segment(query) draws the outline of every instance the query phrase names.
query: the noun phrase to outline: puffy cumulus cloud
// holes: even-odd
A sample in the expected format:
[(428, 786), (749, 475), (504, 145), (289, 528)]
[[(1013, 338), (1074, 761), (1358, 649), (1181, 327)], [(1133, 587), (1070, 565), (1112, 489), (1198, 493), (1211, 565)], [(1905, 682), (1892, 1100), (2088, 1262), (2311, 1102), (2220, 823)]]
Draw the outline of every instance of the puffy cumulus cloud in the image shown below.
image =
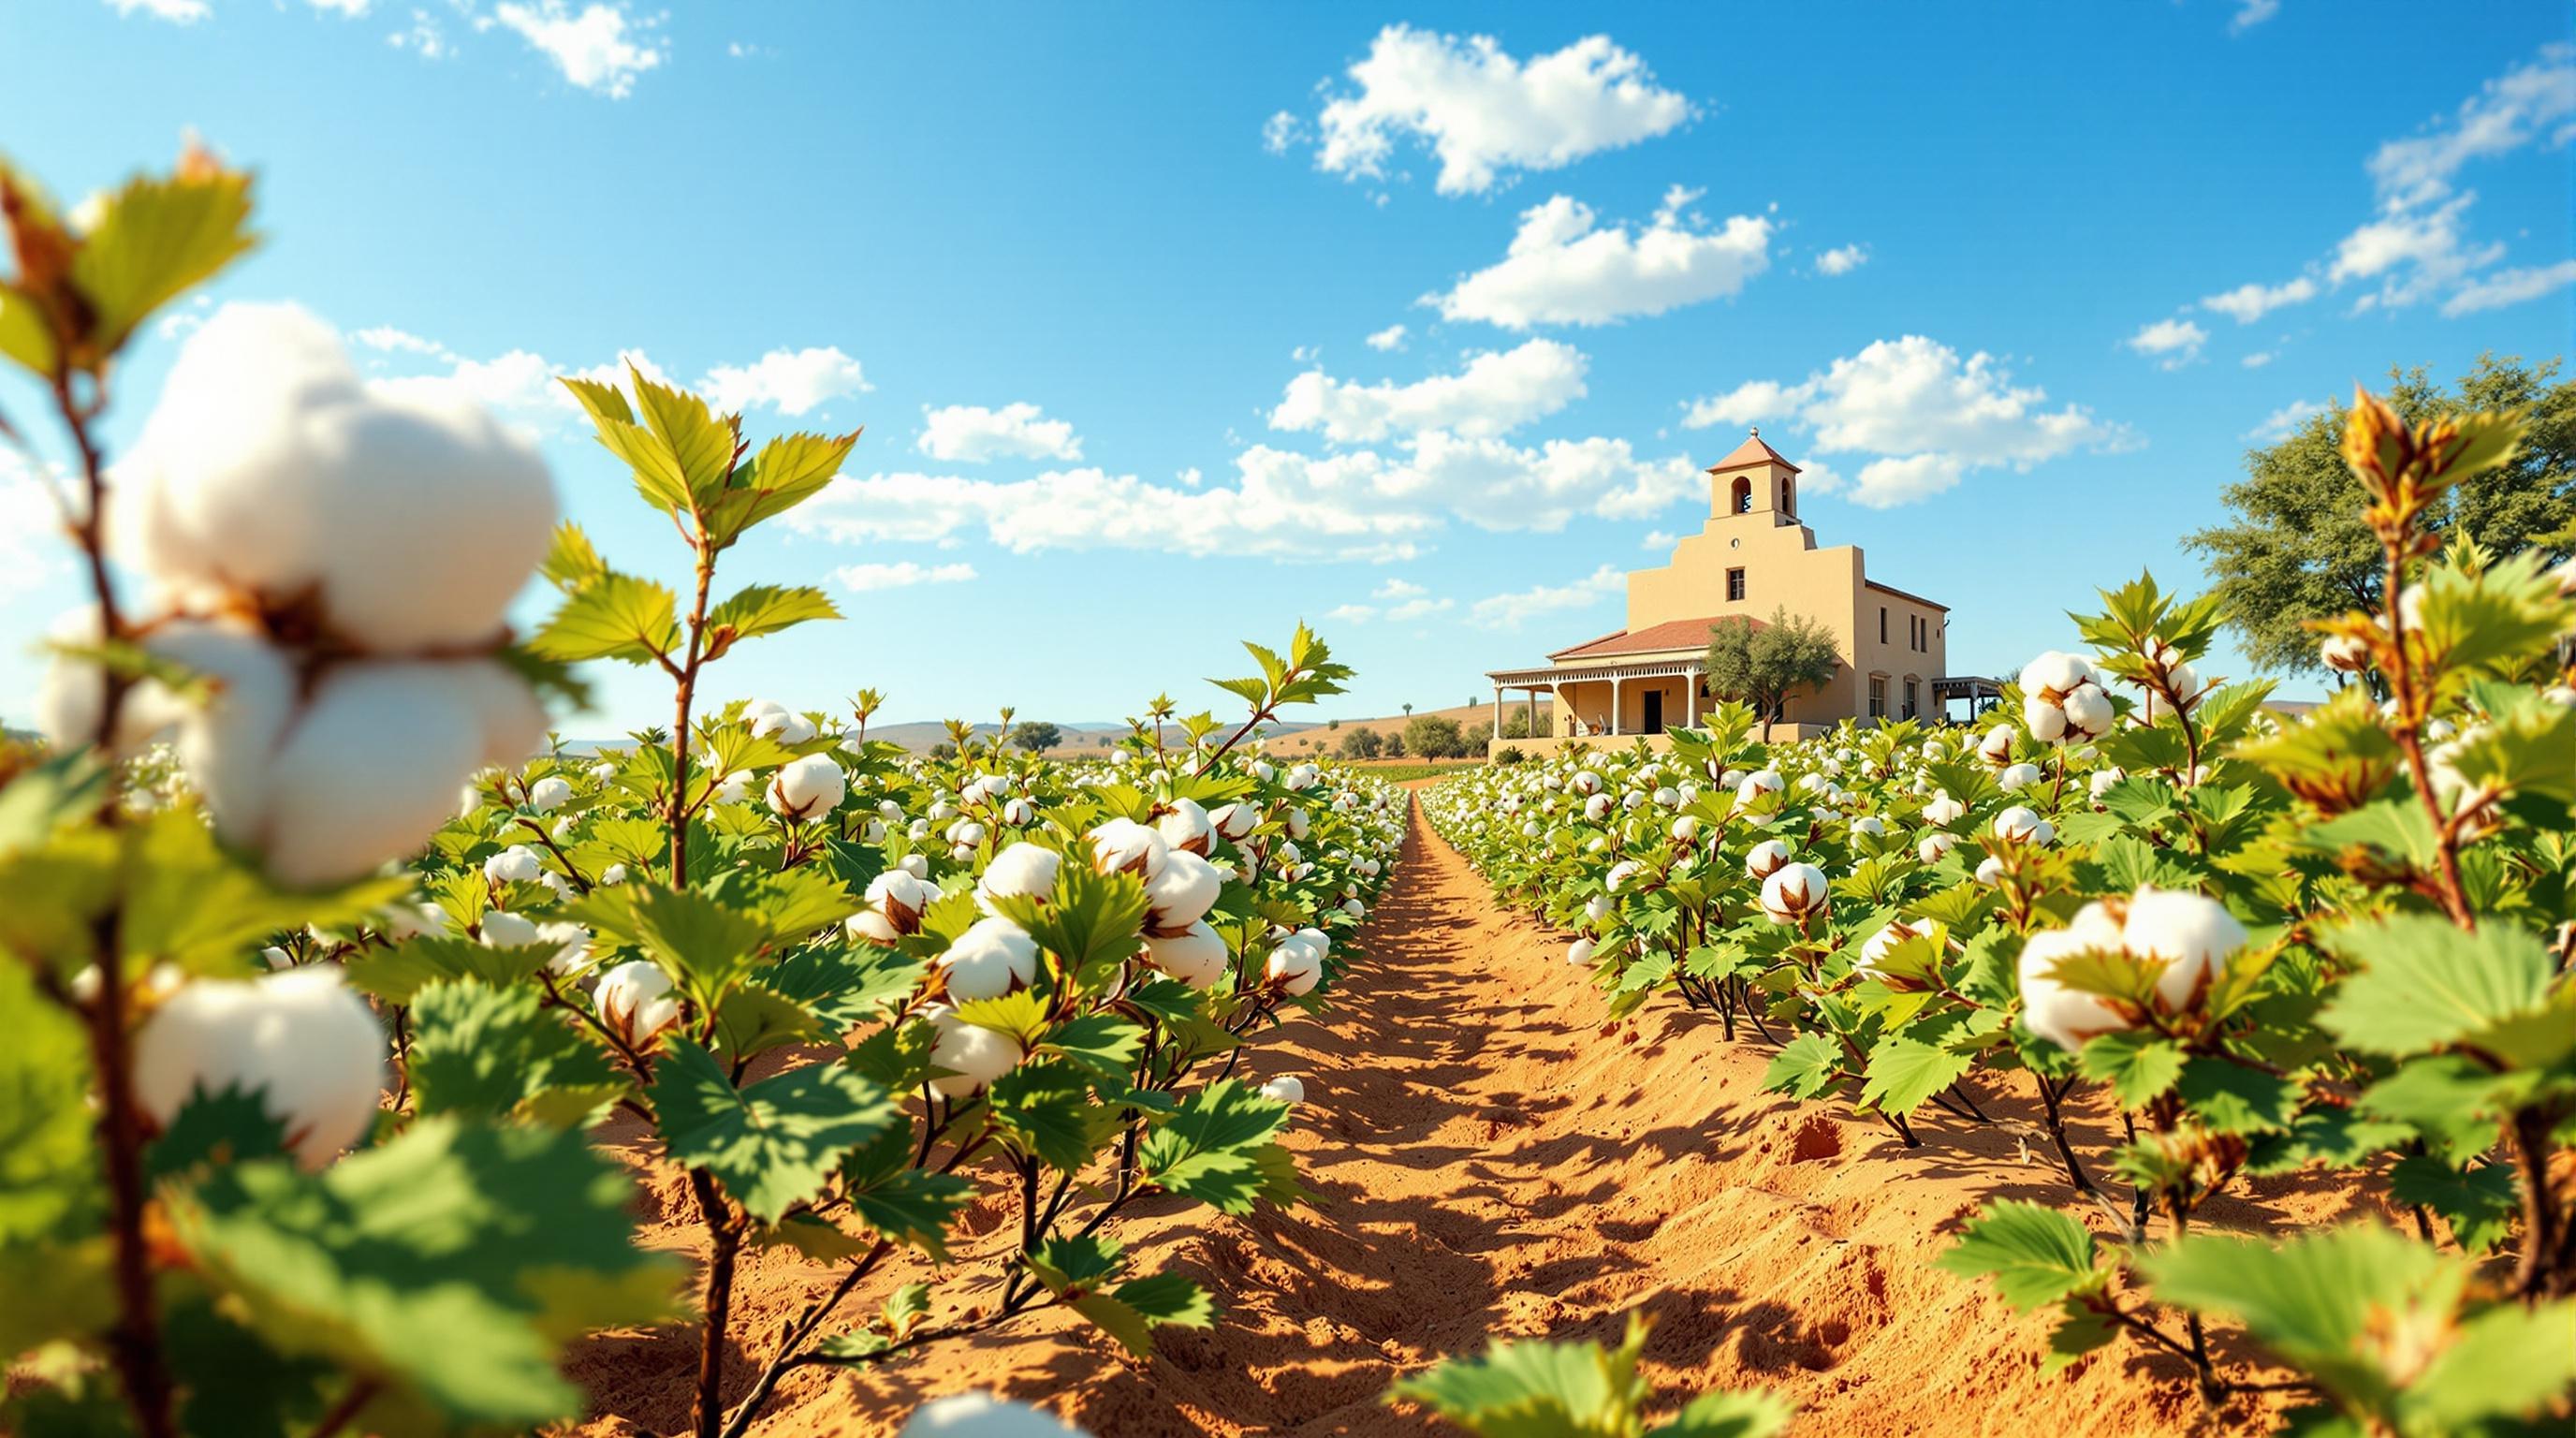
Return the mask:
[(2505, 252), (2501, 243), (2478, 244), (2466, 238), (2462, 220), (2475, 195), (2464, 194), (2430, 210), (2398, 209), (2359, 227), (2340, 241), (2329, 268), (2333, 281), (2378, 280), (2378, 289), (2359, 298), (2355, 310), (2411, 305), (2462, 283), (2471, 272), (2497, 261)]
[(2238, 0), (2237, 8), (2230, 20), (2229, 29), (2231, 35), (2241, 34), (2273, 18), (2279, 11), (2281, 0)]
[(1407, 600), (1422, 597), (1428, 593), (1426, 587), (1395, 577), (1390, 577), (1372, 592), (1372, 597), (1383, 600)]
[(2245, 433), (2242, 438), (2267, 444), (2276, 443), (2288, 437), (2310, 416), (2332, 410), (2334, 406), (2326, 402), (2314, 400), (2294, 400), (2269, 414), (2253, 428)]
[(720, 365), (710, 370), (699, 386), (718, 409), (736, 413), (763, 405), (787, 416), (800, 416), (836, 398), (871, 390), (860, 363), (835, 346), (772, 350), (747, 366)]
[(2576, 283), (2576, 258), (2540, 267), (2502, 269), (2491, 272), (2457, 290), (2442, 304), (2443, 315), (2454, 316), (2529, 301)]
[(1016, 401), (995, 409), (982, 406), (954, 405), (924, 409), (925, 423), (916, 447), (923, 454), (943, 461), (982, 463), (997, 458), (1076, 461), (1082, 457), (1081, 442), (1069, 421), (1045, 418), (1039, 405)]
[(2050, 406), (2043, 388), (2016, 385), (1994, 357), (1980, 352), (1963, 358), (1956, 350), (1922, 335), (1879, 341), (1795, 383), (1759, 379), (1687, 405), (1684, 424), (1692, 429), (1784, 418), (1810, 433), (1818, 456), (1869, 456), (1857, 474), (1846, 479), (1829, 460), (1807, 463), (1800, 479), (1803, 492), (1844, 491), (1854, 501), (1872, 507), (1891, 507), (1947, 490), (1973, 470), (2006, 466), (2022, 469), (2081, 450), (2113, 448), (2129, 442), (2127, 430), (2100, 420), (2081, 404)]
[(1403, 350), (1409, 329), (1405, 324), (1398, 323), (1365, 336), (1365, 342), (1371, 349), (1383, 352)]
[(845, 589), (861, 593), (919, 585), (967, 582), (978, 578), (977, 572), (971, 564), (959, 562), (925, 566), (912, 560), (892, 563), (874, 562), (837, 567), (835, 576)]
[(104, 0), (120, 16), (144, 15), (154, 19), (180, 24), (191, 24), (209, 17), (213, 13), (206, 0)]
[(1849, 273), (1863, 266), (1869, 258), (1867, 246), (1855, 243), (1818, 251), (1813, 262), (1817, 273), (1827, 277), (1838, 277)]
[(529, 46), (544, 56), (576, 87), (613, 98), (628, 97), (638, 76), (661, 65), (668, 56), (668, 41), (651, 33), (654, 22), (635, 20), (621, 4), (589, 3), (576, 11), (561, 0), (536, 0), (532, 3), (502, 3), (493, 9), (491, 21), (519, 35)]
[(2561, 41), (2544, 46), (2538, 56), (2488, 82), (2449, 117), (2415, 136), (2383, 143), (2367, 165), (2385, 203), (2394, 207), (2419, 206), (2448, 197), (2457, 173), (2471, 160), (2503, 155), (2541, 138), (2554, 146), (2568, 141), (2576, 114), (2576, 43)]
[(1636, 228), (1620, 223), (1601, 228), (1591, 208), (1561, 194), (1525, 211), (1502, 261), (1461, 278), (1450, 291), (1422, 298), (1448, 319), (1480, 321), (1518, 330), (1541, 324), (1601, 325), (1735, 294), (1769, 266), (1773, 222), (1767, 217), (1737, 215), (1714, 227), (1687, 210), (1700, 193), (1674, 186), (1648, 226)]
[(1377, 603), (1346, 603), (1329, 612), (1327, 617), (1351, 623), (1363, 623), (1380, 618), (1393, 622), (1417, 621), (1452, 610), (1456, 605), (1451, 598), (1430, 596), (1422, 586), (1391, 578), (1373, 590), (1369, 597)]
[(2269, 286), (2250, 282), (2225, 292), (2205, 297), (2199, 303), (2201, 308), (2230, 317), (2241, 324), (2251, 323), (2276, 310), (2310, 300), (2319, 293), (2319, 286), (2313, 278), (2303, 275), (2281, 284)]
[(1570, 345), (1536, 338), (1512, 350), (1473, 354), (1459, 372), (1404, 384), (1383, 382), (1371, 385), (1332, 378), (1318, 368), (1294, 376), (1267, 422), (1282, 431), (1321, 431), (1332, 443), (1376, 442), (1389, 436), (1438, 429), (1473, 436), (1497, 435), (1557, 411), (1585, 394), (1586, 357)]
[(2172, 370), (2181, 368), (2197, 359), (2208, 338), (2207, 332), (2194, 322), (2178, 318), (2168, 318), (2146, 324), (2124, 342), (2127, 347), (2140, 354), (2158, 360), (2161, 368)]
[[(1409, 139), (1428, 146), (1440, 163), (1435, 187), (1445, 196), (1488, 192), (1511, 171), (1554, 171), (1597, 151), (1622, 147), (1671, 131), (1692, 117), (1692, 105), (1681, 93), (1658, 86), (1642, 59), (1599, 34), (1525, 61), (1509, 55), (1489, 36), (1456, 37), (1393, 24), (1377, 35), (1367, 55), (1346, 70), (1352, 88), (1326, 96), (1312, 134), (1317, 168), (1350, 179), (1382, 179), (1399, 144)], [(1296, 116), (1282, 110), (1264, 124), (1264, 144), (1276, 154), (1308, 141), (1307, 128)]]
[(1237, 456), (1232, 484), (1162, 485), (1093, 468), (1054, 471), (1016, 482), (910, 472), (841, 477), (787, 519), (799, 529), (843, 542), (956, 544), (974, 536), (1015, 551), (1121, 549), (1187, 554), (1388, 561), (1415, 557), (1428, 537), (1453, 521), (1488, 530), (1558, 530), (1578, 515), (1637, 519), (1704, 492), (1704, 480), (1687, 458), (1640, 459), (1626, 441), (1599, 437), (1519, 446), (1500, 439), (1426, 431), (1387, 451), (1356, 449), (1316, 456), (1256, 444)]
[(1529, 589), (1498, 594), (1475, 601), (1469, 611), (1470, 622), (1486, 629), (1514, 630), (1533, 618), (1590, 608), (1607, 598), (1625, 591), (1626, 573), (1606, 563), (1587, 576), (1565, 584), (1535, 586)]

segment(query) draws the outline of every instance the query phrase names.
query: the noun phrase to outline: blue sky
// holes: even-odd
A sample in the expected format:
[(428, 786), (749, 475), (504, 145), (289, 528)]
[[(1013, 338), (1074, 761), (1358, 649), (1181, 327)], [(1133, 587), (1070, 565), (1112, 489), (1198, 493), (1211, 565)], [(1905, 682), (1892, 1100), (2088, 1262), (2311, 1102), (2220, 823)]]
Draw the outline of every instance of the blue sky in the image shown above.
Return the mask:
[[(1198, 683), (1306, 616), (1359, 671), (1345, 715), (1486, 696), (1480, 673), (1618, 627), (1620, 574), (1705, 517), (1704, 467), (1754, 424), (1810, 473), (1805, 515), (1822, 543), (1861, 543), (1874, 577), (1952, 605), (1951, 667), (1992, 672), (2073, 638), (2061, 612), (2144, 567), (2187, 587), (2199, 566), (2181, 546), (2268, 427), (2403, 362), (2454, 375), (2486, 348), (2542, 359), (2569, 348), (2576, 65), (2563, 4), (2434, 7), (2227, 0), (2124, 6), (1405, 7), (681, 5), (660, 11), (580, 0), (34, 0), (13, 9), (0, 143), (67, 196), (169, 155), (187, 129), (258, 170), (266, 245), (212, 299), (293, 299), (341, 328), (372, 372), (479, 393), (542, 437), (568, 510), (626, 565), (667, 573), (672, 543), (545, 380), (631, 354), (747, 405), (749, 430), (868, 427), (835, 494), (726, 559), (735, 580), (823, 582), (851, 618), (738, 651), (722, 687), (825, 708), (863, 685), (891, 691), (887, 717), (1118, 717), (1164, 688), (1191, 706), (1224, 699)], [(78, 598), (23, 476), (0, 475), (0, 595), (20, 636)], [(574, 733), (653, 721), (660, 681), (618, 672)], [(187, 316), (126, 373), (116, 436), (132, 434)], [(34, 661), (15, 643), (0, 658), (0, 714), (23, 722)]]

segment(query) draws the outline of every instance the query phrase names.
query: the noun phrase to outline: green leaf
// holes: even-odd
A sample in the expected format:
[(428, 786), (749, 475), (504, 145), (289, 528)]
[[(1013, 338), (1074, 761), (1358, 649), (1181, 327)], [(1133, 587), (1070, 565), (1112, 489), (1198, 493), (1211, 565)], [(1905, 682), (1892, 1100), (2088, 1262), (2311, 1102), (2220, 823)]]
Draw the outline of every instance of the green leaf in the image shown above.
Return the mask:
[(2183, 1071), (2184, 1057), (2180, 1044), (2147, 1031), (2130, 1030), (2101, 1035), (2085, 1044), (2078, 1065), (2086, 1077), (2107, 1083), (2124, 1109), (2136, 1110), (2171, 1087)]
[(706, 626), (710, 647), (719, 653), (735, 642), (781, 631), (809, 621), (839, 619), (841, 614), (828, 596), (818, 588), (751, 585), (731, 596), (708, 612)]
[(2093, 1237), (2080, 1223), (2062, 1212), (2014, 1199), (1991, 1202), (1966, 1227), (1959, 1241), (1934, 1259), (1934, 1266), (1963, 1277), (1991, 1276), (2001, 1297), (2016, 1310), (2027, 1311), (2063, 1301), (2074, 1294), (2096, 1291), (2104, 1278), (2095, 1268), (2096, 1249)]
[(2305, 1091), (2297, 1081), (2267, 1074), (2214, 1056), (2194, 1056), (2185, 1064), (2175, 1089), (2193, 1114), (2214, 1132), (2227, 1135), (2285, 1131), (2295, 1119)]
[(2443, 1218), (2462, 1248), (2473, 1254), (2493, 1251), (2509, 1236), (2519, 1201), (2513, 1173), (2507, 1165), (2487, 1163), (2461, 1171), (2427, 1155), (2411, 1155), (2399, 1161), (2389, 1172), (2390, 1193), (2398, 1202), (2428, 1208)]
[(2457, 1167), (2500, 1142), (2501, 1120), (2511, 1106), (2513, 1081), (2490, 1071), (2466, 1056), (2447, 1054), (2415, 1057), (2363, 1092), (2355, 1102), (2361, 1112), (2408, 1126), (2448, 1163)]
[(156, 1182), (207, 1165), (221, 1165), (282, 1156), (291, 1152), (284, 1122), (269, 1111), (264, 1090), (228, 1087), (216, 1094), (200, 1088), (191, 1094), (162, 1133), (152, 1141), (145, 1154), (146, 1174)]
[(94, 311), (89, 343), (104, 355), (120, 349), (134, 330), (158, 308), (216, 275), (257, 243), (249, 228), (251, 175), (208, 163), (168, 176), (138, 176), (110, 197), (97, 223), (88, 231), (73, 263), (72, 279)]
[(569, 662), (614, 658), (633, 664), (645, 664), (677, 650), (682, 638), (676, 615), (676, 597), (668, 587), (648, 579), (605, 570), (565, 600), (526, 644), (531, 652), (543, 658)]
[(667, 1148), (675, 1161), (709, 1170), (744, 1209), (762, 1222), (775, 1223), (790, 1207), (819, 1195), (844, 1156), (898, 1121), (899, 1110), (887, 1092), (845, 1066), (824, 1064), (793, 1068), (738, 1090), (707, 1051), (686, 1040), (675, 1040), (657, 1064), (650, 1096)]
[(500, 1119), (520, 1114), (553, 1124), (575, 1124), (625, 1090), (624, 1081), (605, 1053), (573, 1030), (560, 1013), (544, 1010), (537, 992), (525, 984), (496, 989), (479, 982), (452, 979), (432, 982), (415, 993), (410, 1002), (412, 1038), (407, 1069), (421, 1116), (449, 1113), (476, 1119)]
[(491, 947), (453, 935), (421, 935), (388, 948), (370, 948), (353, 955), (343, 964), (347, 982), (354, 988), (391, 1003), (408, 1004), (427, 986), (445, 979), (471, 979), (494, 988), (513, 988), (539, 971), (562, 947), (553, 941), (521, 946)]
[(1070, 1300), (1071, 1306), (1116, 1339), (1129, 1353), (1141, 1358), (1151, 1352), (1153, 1329), (1163, 1326), (1207, 1328), (1215, 1315), (1214, 1301), (1199, 1285), (1182, 1275), (1166, 1273), (1125, 1282), (1105, 1293), (1087, 1292)]
[(197, 1188), (170, 1194), (174, 1230), (206, 1283), (227, 1294), (272, 1348), (381, 1376), (461, 1422), (530, 1425), (578, 1415), (581, 1394), (558, 1373), (556, 1345), (594, 1328), (650, 1322), (668, 1313), (679, 1272), (671, 1261), (635, 1245), (626, 1179), (579, 1135), (541, 1128), (470, 1129), (451, 1118), (429, 1118), (382, 1145), (310, 1174), (281, 1159), (215, 1168)]
[(1695, 1399), (1669, 1422), (1648, 1431), (1649, 1438), (1773, 1438), (1787, 1429), (1795, 1411), (1788, 1400), (1766, 1390), (1707, 1394)]
[(2449, 1044), (2471, 1043), (2486, 1030), (2538, 1013), (2547, 1003), (2552, 971), (2548, 953), (2535, 936), (2499, 919), (2467, 932), (2430, 915), (2403, 915), (2345, 926), (2322, 935), (2324, 948), (2360, 970), (2345, 979), (2317, 1021), (2347, 1043), (2372, 1052), (2402, 1056)]
[(1825, 1034), (1810, 1033), (1802, 1035), (1783, 1046), (1771, 1061), (1764, 1075), (1764, 1088), (1784, 1092), (1801, 1099), (1814, 1099), (1827, 1092), (1840, 1077), (1845, 1056), (1841, 1047)]
[(1289, 1106), (1228, 1078), (1189, 1095), (1175, 1112), (1149, 1132), (1137, 1150), (1141, 1176), (1150, 1184), (1203, 1201), (1226, 1213), (1247, 1213), (1261, 1198), (1275, 1196), (1274, 1174), (1263, 1167), (1264, 1152), (1272, 1147), (1271, 1139), (1288, 1120)]
[(92, 1228), (102, 1199), (89, 1094), (90, 1056), (85, 1032), (73, 1014), (40, 996), (27, 965), (0, 957), (0, 1091), (0, 1254), (15, 1243)]
[(1062, 1055), (1109, 1079), (1123, 1079), (1132, 1069), (1144, 1046), (1144, 1029), (1112, 1013), (1100, 1012), (1080, 1016), (1047, 1030), (1039, 1050)]
[(1098, 1148), (1110, 1115), (1091, 1104), (1090, 1087), (1080, 1068), (1058, 1059), (1030, 1059), (993, 1082), (985, 1094), (998, 1128), (1020, 1148), (1062, 1172), (1078, 1171)]
[(876, 1184), (851, 1194), (852, 1208), (857, 1218), (883, 1237), (922, 1249), (941, 1262), (948, 1261), (944, 1235), (973, 1196), (973, 1185), (958, 1176), (907, 1168)]
[(666, 456), (691, 499), (691, 507), (702, 513), (714, 506), (732, 475), (738, 434), (737, 426), (716, 417), (704, 399), (687, 391), (653, 381), (630, 363), (630, 383), (643, 424)]
[(1875, 1106), (1883, 1112), (1903, 1115), (1913, 1111), (1966, 1073), (1975, 1061), (1973, 1054), (1955, 1052), (1896, 1034), (1882, 1037), (1870, 1050), (1860, 1103)]
[(734, 908), (705, 893), (628, 884), (593, 891), (567, 910), (570, 918), (587, 925), (601, 937), (642, 947), (703, 1010), (717, 1009), (722, 996), (754, 971), (774, 933), (764, 916)]

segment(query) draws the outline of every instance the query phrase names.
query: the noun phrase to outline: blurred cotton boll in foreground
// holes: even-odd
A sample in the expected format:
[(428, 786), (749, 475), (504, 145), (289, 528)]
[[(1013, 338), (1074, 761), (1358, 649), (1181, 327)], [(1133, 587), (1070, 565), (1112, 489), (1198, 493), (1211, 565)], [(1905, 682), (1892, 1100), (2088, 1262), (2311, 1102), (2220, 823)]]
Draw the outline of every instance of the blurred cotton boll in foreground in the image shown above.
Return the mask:
[(383, 392), (366, 386), (331, 328), (295, 306), (234, 304), (221, 308), (184, 345), (134, 451), (115, 471), (110, 531), (117, 555), (183, 610), (246, 598), (264, 615), (309, 603), (334, 637), (366, 652), (397, 652), (485, 643), (497, 636), (509, 604), (546, 552), (558, 509), (547, 471), (535, 448), (475, 405), (417, 391)]
[(337, 965), (319, 964), (283, 970), (252, 981), (198, 980), (185, 985), (153, 1014), (136, 1041), (134, 1072), (137, 1101), (155, 1121), (167, 1127), (196, 1091), (213, 1094), (236, 1088), (261, 1093), (266, 1110), (280, 1121), (301, 1164), (321, 1168), (363, 1135), (375, 1115), (387, 1074), (388, 1040), (364, 1000), (343, 986)]
[(897, 1438), (1090, 1438), (1087, 1433), (1029, 1405), (979, 1392), (966, 1392), (939, 1399), (918, 1407), (897, 1434)]

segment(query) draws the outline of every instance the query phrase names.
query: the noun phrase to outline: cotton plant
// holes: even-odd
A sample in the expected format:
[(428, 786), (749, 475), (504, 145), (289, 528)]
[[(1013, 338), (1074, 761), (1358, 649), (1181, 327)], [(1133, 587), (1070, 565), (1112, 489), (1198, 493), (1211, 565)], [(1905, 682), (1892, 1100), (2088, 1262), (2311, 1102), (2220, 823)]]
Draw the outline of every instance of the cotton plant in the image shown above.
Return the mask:
[[(2296, 1376), (2286, 1384), (2331, 1431), (2415, 1434), (2502, 1431), (2564, 1415), (2576, 1386), (2576, 1010), (2568, 855), (2576, 852), (2576, 575), (2565, 562), (2427, 539), (2421, 521), (2449, 487), (2510, 453), (2520, 420), (2469, 414), (2407, 426), (2366, 393), (2348, 410), (2345, 446), (2387, 561), (2383, 603), (2317, 625), (2336, 667), (2375, 676), (2295, 719), (2265, 712), (2269, 685), (2207, 678), (2224, 608), (2137, 577), (2072, 619), (2082, 646), (2037, 655), (1963, 736), (1883, 723), (1794, 744), (1758, 744), (1750, 715), (1723, 704), (1668, 746), (1582, 747), (1445, 781), (1425, 794), (1424, 811), (1504, 900), (1561, 927), (1614, 1018), (1668, 995), (1771, 1050), (1769, 1086), (1797, 1098), (1843, 1104), (1909, 1143), (1996, 1121), (1992, 1101), (2018, 1087), (2038, 1108), (2032, 1134), (2064, 1181), (2062, 1204), (1996, 1201), (1971, 1220), (1942, 1266), (1993, 1281), (2007, 1302), (2060, 1314), (2049, 1363), (2127, 1342), (2180, 1359), (2212, 1402), (2280, 1384), (2227, 1359), (2208, 1326), (2229, 1323)], [(2347, 1225), (2263, 1243), (2209, 1233), (2205, 1205), (2251, 1178), (2306, 1170), (2333, 1174), (2406, 1230)], [(1688, 830), (1582, 801), (1669, 782), (1676, 771), (1704, 781)], [(2088, 1109), (2114, 1119), (2108, 1144), (2085, 1140), (2070, 1118)]]

